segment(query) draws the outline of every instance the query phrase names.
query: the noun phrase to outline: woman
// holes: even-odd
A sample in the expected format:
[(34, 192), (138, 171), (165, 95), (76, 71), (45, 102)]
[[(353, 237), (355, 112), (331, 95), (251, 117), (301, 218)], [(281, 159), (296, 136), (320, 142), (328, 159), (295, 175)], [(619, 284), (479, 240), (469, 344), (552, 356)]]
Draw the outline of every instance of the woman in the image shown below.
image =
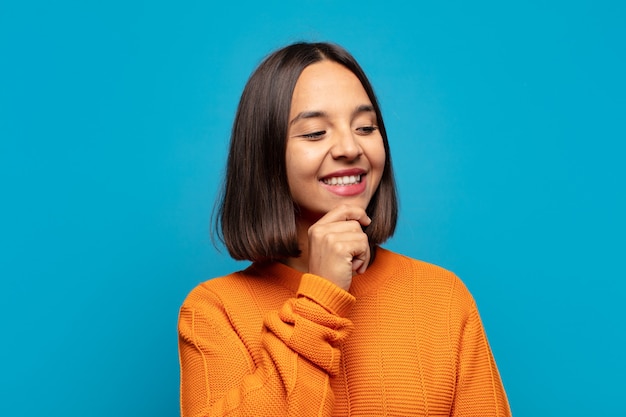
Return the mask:
[(510, 416), (507, 400), (473, 298), (458, 278), (444, 269), (387, 251), (378, 246), (393, 234), (397, 217), (397, 202), (388, 142), (380, 110), (371, 85), (355, 59), (340, 46), (324, 43), (297, 43), (278, 50), (265, 59), (250, 78), (241, 97), (232, 133), (224, 190), (218, 217), (218, 232), (233, 258), (253, 261), (248, 269), (200, 284), (187, 296), (179, 316), (179, 346), (181, 366), (181, 408), (183, 416)]

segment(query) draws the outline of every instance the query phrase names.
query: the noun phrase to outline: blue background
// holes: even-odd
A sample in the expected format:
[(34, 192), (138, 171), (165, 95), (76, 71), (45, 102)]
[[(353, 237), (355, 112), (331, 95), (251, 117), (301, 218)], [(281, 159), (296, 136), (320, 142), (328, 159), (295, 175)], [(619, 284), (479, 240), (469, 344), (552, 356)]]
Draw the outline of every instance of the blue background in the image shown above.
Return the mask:
[(229, 132), (238, 98), (249, 74), (267, 53), (289, 42), (329, 40), (343, 44), (362, 64), (378, 92), (389, 134), (401, 198), (399, 231), (386, 247), (451, 269), (461, 277), (476, 297), (515, 416), (624, 415), (626, 320), (624, 279), (626, 108), (626, 9), (622, 1), (420, 2), (383, 1), (337, 2), (327, 1), (271, 2), (7, 1), (0, 2), (0, 327), (0, 416), (169, 416), (178, 414), (177, 311), (186, 294), (199, 282), (244, 267), (211, 246), (209, 218), (223, 170)]

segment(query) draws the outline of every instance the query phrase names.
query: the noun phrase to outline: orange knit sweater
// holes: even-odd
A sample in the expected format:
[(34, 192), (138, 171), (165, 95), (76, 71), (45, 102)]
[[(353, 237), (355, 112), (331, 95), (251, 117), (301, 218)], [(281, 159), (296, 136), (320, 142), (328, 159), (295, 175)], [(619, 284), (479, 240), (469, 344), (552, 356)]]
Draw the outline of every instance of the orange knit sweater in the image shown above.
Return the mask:
[(253, 264), (245, 270), (205, 282), (190, 292), (181, 309), (179, 319), (179, 348), (181, 368), (181, 416), (272, 416), (511, 416), (507, 399), (473, 299), (459, 278), (444, 269), (378, 248), (375, 260), (364, 274), (355, 276), (349, 293), (322, 278), (311, 274), (303, 274), (280, 263)]

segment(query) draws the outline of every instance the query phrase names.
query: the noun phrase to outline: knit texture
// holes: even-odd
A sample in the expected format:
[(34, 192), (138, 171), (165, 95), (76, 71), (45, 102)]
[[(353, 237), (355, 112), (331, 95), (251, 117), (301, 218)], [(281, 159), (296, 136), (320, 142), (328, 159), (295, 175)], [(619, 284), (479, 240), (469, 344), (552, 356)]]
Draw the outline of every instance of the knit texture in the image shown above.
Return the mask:
[(348, 293), (323, 278), (310, 274), (303, 274), (280, 263), (253, 264), (245, 270), (204, 282), (191, 292), (181, 307), (179, 319), (179, 347), (181, 371), (181, 413), (183, 417), (232, 416), (511, 416), (509, 405), (474, 300), (462, 282), (453, 274), (441, 268), (378, 248), (375, 260), (364, 274), (355, 276)]

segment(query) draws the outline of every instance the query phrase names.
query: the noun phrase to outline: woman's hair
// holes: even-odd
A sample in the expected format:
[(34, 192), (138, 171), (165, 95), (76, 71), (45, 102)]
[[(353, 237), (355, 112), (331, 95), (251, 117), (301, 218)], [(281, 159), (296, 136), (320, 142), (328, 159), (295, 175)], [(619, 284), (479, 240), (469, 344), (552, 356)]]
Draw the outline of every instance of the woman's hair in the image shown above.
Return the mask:
[(327, 43), (309, 43), (299, 42), (287, 46), (269, 55), (250, 76), (241, 97), (232, 130), (225, 178), (214, 226), (218, 236), (234, 259), (256, 261), (274, 260), (300, 256), (296, 228), (296, 212), (287, 181), (286, 160), (286, 148), (289, 115), (293, 92), (299, 76), (308, 65), (325, 60), (333, 61), (342, 65), (352, 72), (360, 81), (374, 107), (386, 154), (384, 170), (381, 181), (366, 210), (372, 222), (365, 230), (371, 245), (378, 245), (393, 235), (396, 226), (398, 206), (388, 140), (380, 109), (372, 87), (361, 67), (349, 53), (338, 45)]

